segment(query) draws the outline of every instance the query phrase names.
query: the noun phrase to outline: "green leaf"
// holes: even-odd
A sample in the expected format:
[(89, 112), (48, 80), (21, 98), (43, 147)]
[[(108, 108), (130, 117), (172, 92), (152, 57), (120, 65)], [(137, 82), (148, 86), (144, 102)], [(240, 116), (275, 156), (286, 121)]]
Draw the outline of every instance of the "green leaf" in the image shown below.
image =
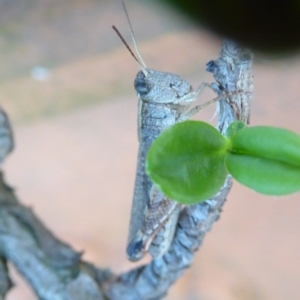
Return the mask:
[(176, 124), (162, 133), (154, 142), (150, 149), (148, 154), (146, 170), (152, 181), (157, 184), (164, 194), (170, 198), (184, 204), (190, 204), (203, 201), (214, 195), (220, 188), (223, 184), (227, 175), (227, 171), (224, 163), (226, 151), (230, 143), (228, 139), (224, 137), (212, 126), (206, 123), (197, 121), (186, 121), (181, 123)]
[(257, 126), (255, 127), (251, 127), (245, 128), (233, 136), (231, 140), (231, 147), (230, 152), (248, 154), (260, 157), (263, 157), (280, 161), (295, 165), (299, 167), (300, 165), (300, 136), (286, 129), (264, 126)]
[(300, 169), (292, 165), (277, 161), (253, 156), (245, 155), (228, 154), (226, 157), (226, 165), (228, 170), (235, 179), (246, 186), (260, 193), (270, 195), (283, 195), (295, 192), (300, 190)]
[(280, 195), (292, 193), (300, 190), (300, 136), (290, 131), (283, 129), (271, 127), (259, 126), (242, 129), (231, 138), (231, 147), (230, 152), (226, 157), (226, 165), (228, 170), (236, 180), (249, 187), (263, 194), (276, 195)]

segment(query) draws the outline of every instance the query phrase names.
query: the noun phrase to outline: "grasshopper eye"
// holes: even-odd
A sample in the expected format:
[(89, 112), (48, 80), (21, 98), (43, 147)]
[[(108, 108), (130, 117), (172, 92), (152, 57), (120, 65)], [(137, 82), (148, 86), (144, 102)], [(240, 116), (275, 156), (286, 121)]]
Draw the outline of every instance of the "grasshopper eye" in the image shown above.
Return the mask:
[(139, 78), (137, 77), (134, 82), (134, 87), (138, 94), (142, 96), (147, 95), (150, 91), (152, 87), (151, 83), (150, 83), (144, 78)]

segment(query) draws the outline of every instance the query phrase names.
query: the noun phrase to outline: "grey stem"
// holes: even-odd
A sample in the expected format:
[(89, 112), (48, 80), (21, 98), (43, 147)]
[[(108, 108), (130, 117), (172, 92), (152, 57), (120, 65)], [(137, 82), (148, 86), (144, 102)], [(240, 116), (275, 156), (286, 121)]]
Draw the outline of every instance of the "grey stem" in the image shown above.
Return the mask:
[[(40, 299), (47, 300), (100, 300), (104, 299), (117, 300), (149, 300), (160, 299), (165, 295), (172, 284), (183, 274), (183, 270), (192, 264), (194, 252), (199, 248), (205, 235), (210, 229), (213, 223), (218, 219), (223, 205), (230, 190), (232, 182), (231, 177), (227, 177), (225, 184), (215, 196), (200, 204), (185, 207), (181, 213), (173, 242), (169, 250), (162, 258), (153, 260), (147, 265), (132, 270), (118, 276), (112, 275), (109, 271), (100, 269), (80, 259), (81, 254), (76, 252), (68, 245), (58, 240), (40, 221), (34, 214), (32, 210), (20, 204), (14, 194), (13, 190), (4, 183), (2, 175), (0, 173), (0, 299), (4, 299), (5, 294), (11, 286), (5, 261), (11, 262), (30, 284)], [(219, 101), (219, 115), (218, 128), (223, 134), (232, 121), (238, 119), (247, 122), (249, 117), (253, 86), (251, 69), (252, 61), (252, 53), (230, 41), (224, 41), (219, 59), (208, 63), (208, 71), (212, 72), (217, 82), (213, 87), (219, 95), (224, 95), (224, 100)], [(7, 117), (4, 112), (0, 109), (0, 162), (10, 152), (13, 146), (13, 141), (11, 131)]]
[(0, 299), (4, 299), (6, 295), (9, 290), (13, 285), (13, 284), (10, 278), (9, 279), (7, 264), (6, 265), (6, 260), (2, 257), (0, 257)]

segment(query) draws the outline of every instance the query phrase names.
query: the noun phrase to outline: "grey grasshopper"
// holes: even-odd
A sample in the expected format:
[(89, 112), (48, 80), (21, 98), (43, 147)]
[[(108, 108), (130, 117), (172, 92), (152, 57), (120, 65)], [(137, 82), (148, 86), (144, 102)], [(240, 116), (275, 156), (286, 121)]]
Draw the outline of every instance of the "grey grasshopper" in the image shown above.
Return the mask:
[(127, 251), (128, 260), (135, 261), (141, 259), (146, 252), (149, 252), (153, 258), (161, 257), (169, 248), (173, 238), (179, 214), (181, 209), (181, 205), (165, 196), (151, 181), (145, 171), (145, 164), (148, 151), (152, 143), (164, 130), (178, 122), (184, 121), (204, 107), (213, 102), (219, 100), (219, 98), (213, 99), (203, 104), (190, 109), (190, 104), (197, 100), (198, 95), (203, 91), (205, 87), (211, 87), (206, 83), (202, 83), (195, 91), (187, 81), (180, 76), (174, 74), (148, 69), (141, 56), (137, 47), (129, 17), (123, 2), (123, 7), (127, 17), (136, 51), (140, 60), (138, 60), (114, 25), (113, 27), (131, 54), (142, 68), (135, 77), (134, 86), (138, 96), (138, 134), (139, 146), (136, 175), (130, 223)]

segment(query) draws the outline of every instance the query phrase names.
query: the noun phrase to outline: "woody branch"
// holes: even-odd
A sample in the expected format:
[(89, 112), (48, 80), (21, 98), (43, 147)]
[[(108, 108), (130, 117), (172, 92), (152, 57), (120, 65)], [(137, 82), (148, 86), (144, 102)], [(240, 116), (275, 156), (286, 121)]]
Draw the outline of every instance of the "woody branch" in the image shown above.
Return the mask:
[[(173, 242), (169, 250), (162, 258), (153, 260), (148, 264), (120, 275), (114, 275), (108, 270), (103, 270), (81, 259), (81, 254), (75, 251), (67, 244), (58, 240), (41, 222), (30, 208), (24, 206), (17, 199), (12, 188), (5, 183), (1, 172), (0, 182), (0, 299), (3, 299), (12, 285), (8, 273), (7, 262), (12, 263), (32, 287), (39, 299), (48, 300), (100, 300), (104, 299), (117, 300), (141, 300), (160, 299), (165, 295), (172, 284), (182, 275), (184, 270), (192, 263), (194, 253), (199, 248), (205, 235), (220, 215), (221, 209), (231, 188), (231, 180), (230, 175), (221, 189), (215, 196), (200, 204), (187, 206), (181, 213)], [(219, 95), (224, 95), (224, 99), (219, 102), (219, 112), (218, 129), (223, 133), (233, 120), (240, 119), (247, 122), (249, 118), (253, 86), (251, 69), (252, 61), (252, 53), (230, 41), (224, 41), (219, 58), (208, 63), (208, 71), (212, 72), (216, 81), (214, 88)], [(0, 114), (0, 161), (4, 160), (7, 154), (12, 150), (13, 142), (11, 131), (7, 116), (1, 109)], [(231, 93), (234, 91), (243, 91), (240, 93)]]

